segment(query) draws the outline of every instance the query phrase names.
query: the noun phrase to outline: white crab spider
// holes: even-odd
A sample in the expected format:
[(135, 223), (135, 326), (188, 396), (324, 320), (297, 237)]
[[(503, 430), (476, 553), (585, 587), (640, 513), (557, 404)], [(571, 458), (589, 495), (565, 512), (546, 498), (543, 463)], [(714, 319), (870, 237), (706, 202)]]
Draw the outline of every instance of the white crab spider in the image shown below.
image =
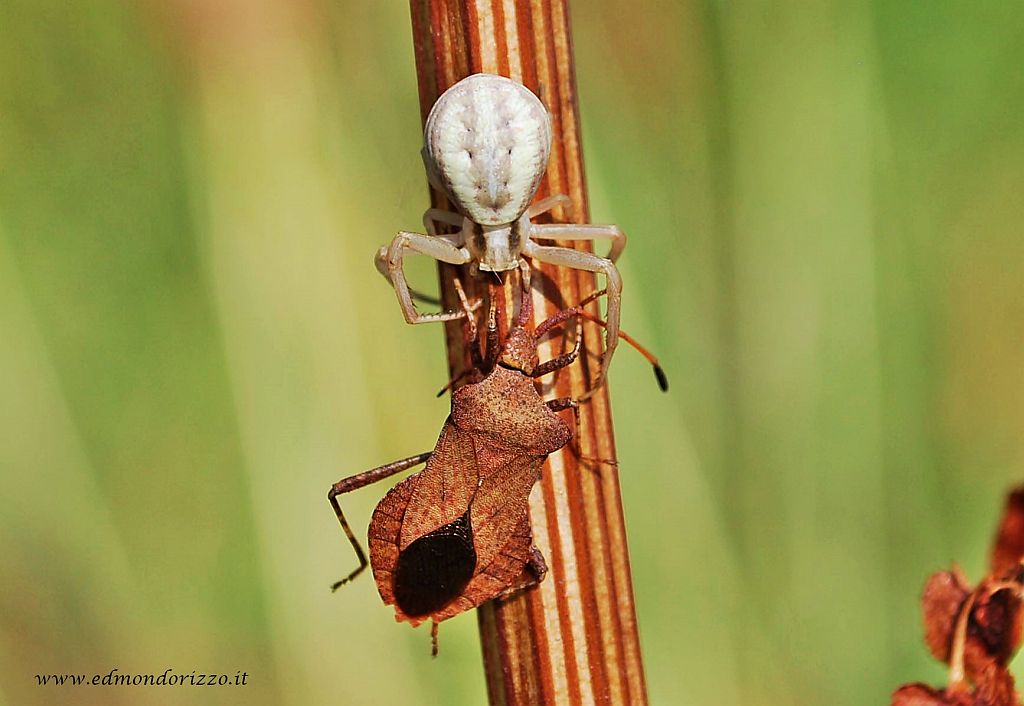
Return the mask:
[[(498, 75), (476, 74), (459, 81), (442, 94), (433, 107), (426, 122), (422, 155), (430, 182), (447, 196), (461, 213), (430, 209), (423, 215), (427, 235), (402, 231), (376, 254), (376, 268), (391, 281), (406, 319), (410, 324), (458, 319), (466, 315), (464, 311), (429, 314), (418, 313), (402, 267), (407, 248), (453, 265), (473, 264), (478, 271), (499, 272), (528, 267), (522, 256), (550, 264), (605, 274), (608, 294), (606, 340), (600, 375), (594, 383), (594, 390), (602, 383), (618, 340), (622, 282), (614, 262), (625, 246), (625, 234), (615, 225), (533, 224), (531, 218), (570, 201), (565, 195), (550, 196), (530, 206), (548, 164), (552, 132), (550, 115), (539, 99), (523, 85)], [(569, 248), (537, 244), (536, 239), (584, 240), (609, 239), (612, 246), (607, 258)], [(438, 234), (434, 222), (460, 227), (456, 234)]]

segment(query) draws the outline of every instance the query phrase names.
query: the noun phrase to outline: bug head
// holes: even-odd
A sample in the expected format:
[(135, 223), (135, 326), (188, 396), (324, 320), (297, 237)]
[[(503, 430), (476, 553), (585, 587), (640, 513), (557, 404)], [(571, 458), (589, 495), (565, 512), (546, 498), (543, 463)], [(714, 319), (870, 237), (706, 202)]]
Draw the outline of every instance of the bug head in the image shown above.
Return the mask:
[(521, 326), (515, 326), (509, 330), (498, 362), (505, 367), (520, 371), (526, 375), (530, 375), (536, 365), (537, 359), (537, 340), (532, 332)]
[(550, 152), (552, 130), (550, 115), (537, 96), (520, 83), (504, 77), (490, 74), (474, 74), (456, 83), (441, 95), (431, 110), (426, 122), (422, 155), (429, 179), (470, 220), (483, 226), (498, 226), (512, 224), (522, 216), (530, 204), (545, 173)]

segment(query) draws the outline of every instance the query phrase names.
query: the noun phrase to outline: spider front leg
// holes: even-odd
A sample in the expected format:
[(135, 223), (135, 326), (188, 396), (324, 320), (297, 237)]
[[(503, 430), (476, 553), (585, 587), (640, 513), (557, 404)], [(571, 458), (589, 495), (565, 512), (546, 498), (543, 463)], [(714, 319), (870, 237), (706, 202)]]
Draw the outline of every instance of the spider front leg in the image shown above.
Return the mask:
[[(610, 260), (590, 253), (557, 246), (541, 246), (528, 239), (524, 244), (523, 253), (529, 257), (548, 264), (604, 274), (606, 278), (606, 286), (608, 297), (605, 351), (602, 358), (600, 374), (593, 382), (591, 389), (578, 398), (581, 402), (592, 396), (605, 380), (609, 364), (618, 342), (619, 334), (622, 284), (621, 277), (614, 263)], [(575, 233), (585, 232), (594, 226), (579, 225), (571, 227), (577, 230), (566, 231), (566, 237), (572, 239)], [(546, 229), (551, 226), (535, 226), (530, 238), (540, 229)], [(549, 237), (545, 234), (539, 237)]]
[(403, 231), (398, 233), (387, 248), (381, 248), (378, 252), (375, 260), (377, 268), (391, 281), (406, 320), (409, 324), (417, 324), (426, 322), (455, 320), (466, 316), (465, 311), (445, 312), (430, 314), (420, 314), (416, 311), (413, 292), (409, 288), (404, 272), (404, 255), (407, 248), (449, 264), (460, 265), (467, 264), (472, 258), (467, 249), (451, 242), (443, 236), (432, 236)]
[[(434, 208), (425, 210), (422, 221), (428, 235), (446, 240), (458, 247), (461, 240), (461, 233), (439, 233), (436, 226), (437, 223), (446, 224), (461, 227), (463, 219), (461, 215), (453, 212)], [(391, 280), (388, 271), (388, 246), (382, 246), (378, 251), (375, 257), (375, 266), (378, 271), (390, 284)], [(410, 287), (409, 292), (413, 300), (435, 306), (440, 306), (441, 300), (437, 296), (426, 294)]]

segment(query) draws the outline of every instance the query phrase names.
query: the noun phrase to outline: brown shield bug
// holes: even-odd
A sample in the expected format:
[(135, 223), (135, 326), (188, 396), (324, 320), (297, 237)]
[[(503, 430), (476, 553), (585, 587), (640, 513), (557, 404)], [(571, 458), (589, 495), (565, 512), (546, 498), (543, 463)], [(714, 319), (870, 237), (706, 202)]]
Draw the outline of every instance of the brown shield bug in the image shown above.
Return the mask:
[[(381, 466), (336, 482), (327, 496), (359, 561), (359, 567), (332, 586), (332, 590), (352, 580), (370, 564), (382, 600), (394, 606), (396, 619), (417, 625), (428, 619), (436, 624), (467, 610), (541, 580), (547, 570), (540, 552), (533, 546), (528, 514), (528, 498), (546, 457), (570, 441), (573, 431), (555, 412), (576, 407), (578, 401), (566, 398), (545, 401), (538, 392), (534, 380), (571, 364), (578, 356), (580, 341), (579, 318), (593, 318), (579, 306), (558, 312), (531, 331), (526, 327), (532, 316), (528, 266), (522, 268), (520, 310), (502, 345), (498, 347), (493, 295), (489, 318), (486, 359), (479, 346), (474, 319), (461, 287), (456, 286), (464, 305), (475, 367), (471, 381), (453, 392), (451, 409), (434, 450)], [(369, 524), (369, 562), (341, 510), (337, 497), (424, 463), (426, 467), (393, 487), (376, 507)], [(578, 319), (574, 349), (542, 364), (537, 362), (537, 340), (572, 317)], [(641, 350), (655, 366), (661, 381), (664, 377), (652, 355)]]

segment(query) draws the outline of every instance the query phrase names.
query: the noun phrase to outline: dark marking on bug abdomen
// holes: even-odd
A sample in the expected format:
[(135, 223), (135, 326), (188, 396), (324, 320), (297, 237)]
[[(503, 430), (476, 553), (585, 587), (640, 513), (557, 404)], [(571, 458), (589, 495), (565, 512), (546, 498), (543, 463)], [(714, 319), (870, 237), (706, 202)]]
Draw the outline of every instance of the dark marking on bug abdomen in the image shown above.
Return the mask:
[(473, 575), (477, 558), (473, 543), (473, 535), (468, 512), (454, 521), (415, 540), (400, 553), (394, 575), (394, 593), (396, 604), (409, 617), (419, 617), (438, 611), (462, 593)]

